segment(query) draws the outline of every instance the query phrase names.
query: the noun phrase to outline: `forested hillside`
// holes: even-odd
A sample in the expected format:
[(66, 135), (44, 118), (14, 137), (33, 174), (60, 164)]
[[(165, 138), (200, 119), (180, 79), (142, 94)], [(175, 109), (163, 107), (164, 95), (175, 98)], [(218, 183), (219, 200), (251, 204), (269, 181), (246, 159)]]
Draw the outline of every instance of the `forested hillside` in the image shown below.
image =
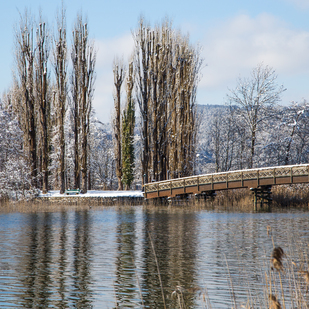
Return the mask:
[[(243, 111), (234, 106), (199, 105), (199, 109), (201, 117), (198, 138), (198, 147), (196, 157), (196, 174), (245, 169), (250, 167), (249, 161), (251, 154), (251, 139), (245, 124), (240, 115)], [(309, 110), (309, 104), (305, 101), (298, 103), (292, 103), (287, 106), (278, 105), (266, 111), (262, 114), (260, 122), (264, 121), (256, 132), (256, 150), (253, 157), (253, 168), (260, 167), (308, 163), (309, 159), (309, 134), (308, 130)]]

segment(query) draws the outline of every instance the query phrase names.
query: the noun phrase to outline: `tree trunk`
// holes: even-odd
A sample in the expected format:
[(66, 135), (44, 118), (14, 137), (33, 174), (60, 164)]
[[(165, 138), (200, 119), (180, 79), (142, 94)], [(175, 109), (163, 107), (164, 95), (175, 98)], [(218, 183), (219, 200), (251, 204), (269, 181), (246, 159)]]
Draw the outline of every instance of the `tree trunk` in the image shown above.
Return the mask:
[(96, 59), (96, 54), (93, 45), (88, 43), (88, 33), (87, 24), (83, 22), (82, 17), (78, 16), (73, 33), (73, 50), (72, 54), (73, 68), (73, 87), (74, 113), (75, 153), (74, 161), (75, 165), (75, 189), (81, 185), (83, 194), (87, 192), (88, 184), (87, 180), (88, 174), (88, 140), (90, 129), (90, 117), (92, 109), (92, 99), (94, 88), (94, 71)]
[(121, 87), (123, 82), (124, 74), (124, 66), (121, 64), (115, 62), (113, 71), (114, 75), (114, 83), (116, 90), (115, 98), (114, 99), (115, 113), (114, 124), (113, 124), (115, 143), (115, 154), (116, 170), (116, 174), (118, 182), (118, 190), (123, 190), (122, 175), (122, 161), (121, 154), (122, 156), (121, 145), (121, 116), (120, 118), (121, 112)]
[(88, 187), (88, 180), (87, 161), (87, 149), (88, 147), (87, 142), (87, 137), (86, 126), (84, 123), (82, 131), (82, 148), (81, 167), (81, 183), (82, 193), (87, 193)]
[(64, 126), (64, 122), (66, 110), (65, 106), (67, 93), (66, 65), (67, 61), (67, 45), (66, 38), (65, 17), (65, 13), (62, 7), (62, 14), (59, 19), (58, 28), (58, 36), (55, 41), (54, 64), (55, 73), (56, 77), (57, 95), (57, 102), (56, 104), (58, 112), (58, 116), (57, 123), (59, 134), (59, 146), (60, 150), (59, 161), (59, 167), (60, 189), (60, 194), (64, 194), (65, 190), (66, 183), (65, 166), (65, 145)]
[(38, 165), (37, 158), (37, 147), (36, 116), (34, 92), (34, 60), (35, 52), (33, 38), (33, 32), (30, 19), (26, 11), (24, 18), (21, 17), (19, 30), (16, 34), (16, 54), (17, 76), (18, 80), (16, 82), (20, 90), (21, 97), (14, 108), (19, 117), (19, 121), (24, 134), (23, 138), (24, 148), (29, 152), (28, 159), (30, 168), (31, 186), (37, 189), (37, 169)]
[(46, 45), (47, 35), (45, 31), (45, 23), (40, 23), (39, 27), (37, 31), (37, 40), (36, 81), (37, 99), (39, 108), (40, 120), (42, 151), (42, 189), (43, 193), (47, 193), (48, 189), (48, 163), (49, 159), (48, 146), (48, 133), (49, 125), (48, 121), (49, 117), (48, 116), (49, 110), (47, 102), (47, 69), (48, 53), (48, 49)]
[(195, 49), (191, 48), (187, 37), (182, 37), (179, 33), (175, 35), (168, 20), (153, 30), (145, 26), (142, 19), (139, 28), (134, 38), (136, 47), (135, 58), (137, 89), (137, 97), (140, 109), (142, 121), (142, 159), (143, 183), (148, 183), (150, 174), (154, 180), (164, 180), (169, 176), (174, 177), (193, 173), (194, 145), (196, 140), (194, 136), (195, 124), (194, 114), (195, 94), (201, 62)]

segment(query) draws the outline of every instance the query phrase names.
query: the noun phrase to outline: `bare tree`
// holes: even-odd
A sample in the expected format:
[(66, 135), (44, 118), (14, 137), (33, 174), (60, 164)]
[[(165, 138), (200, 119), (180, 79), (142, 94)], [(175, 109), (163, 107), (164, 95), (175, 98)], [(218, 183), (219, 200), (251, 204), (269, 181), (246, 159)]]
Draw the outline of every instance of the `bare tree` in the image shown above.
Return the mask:
[(40, 139), (41, 147), (41, 161), (42, 183), (42, 189), (43, 193), (47, 193), (48, 189), (48, 178), (49, 170), (48, 172), (49, 153), (48, 149), (49, 143), (49, 123), (50, 107), (50, 103), (48, 99), (48, 69), (47, 64), (49, 56), (49, 38), (46, 30), (46, 26), (44, 22), (40, 22), (37, 29), (36, 38), (36, 46), (35, 69), (35, 94), (38, 108), (39, 116), (39, 125), (40, 130), (38, 130), (41, 137)]
[(57, 121), (57, 125), (59, 137), (59, 147), (60, 151), (59, 156), (59, 163), (60, 185), (60, 192), (62, 195), (65, 191), (65, 143), (64, 126), (64, 122), (66, 110), (67, 86), (67, 44), (66, 35), (65, 16), (65, 12), (62, 7), (62, 13), (60, 18), (58, 21), (58, 32), (57, 36), (54, 40), (54, 60), (53, 65), (55, 73), (56, 79), (56, 110), (55, 110)]
[(281, 94), (286, 89), (282, 86), (278, 86), (276, 82), (277, 76), (272, 68), (259, 64), (252, 72), (251, 78), (239, 79), (237, 87), (233, 90), (231, 90), (228, 96), (231, 105), (235, 105), (238, 107), (237, 112), (246, 131), (250, 137), (249, 160), (247, 168), (252, 168), (254, 165), (258, 135), (263, 129), (263, 127), (272, 116), (273, 107), (281, 100)]
[(288, 121), (284, 124), (289, 127), (290, 131), (289, 135), (287, 136), (286, 137), (285, 154), (284, 163), (286, 165), (290, 164), (291, 158), (291, 151), (292, 145), (296, 135), (299, 128), (300, 121), (305, 110), (305, 106), (298, 105), (293, 102), (293, 105), (287, 109), (286, 108), (285, 116), (286, 114), (285, 120)]
[(300, 103), (291, 102), (290, 106), (278, 108), (277, 111), (278, 116), (277, 120), (274, 124), (272, 129), (270, 132), (270, 142), (268, 147), (266, 147), (267, 155), (276, 158), (275, 164), (286, 165), (303, 163), (307, 162), (307, 154), (306, 156), (308, 140), (308, 132), (307, 123), (309, 110), (308, 107), (308, 103), (305, 101)]
[(75, 140), (75, 188), (81, 186), (83, 194), (87, 192), (88, 184), (88, 140), (90, 125), (90, 117), (92, 109), (92, 100), (94, 89), (96, 53), (94, 49), (94, 44), (89, 42), (87, 24), (83, 22), (82, 17), (78, 15), (73, 32), (73, 47), (71, 56), (73, 65), (72, 83), (73, 89), (74, 118), (75, 122), (74, 130)]
[(238, 139), (237, 122), (235, 118), (233, 106), (226, 106), (228, 107), (222, 108), (218, 111), (209, 119), (210, 125), (209, 136), (211, 139), (211, 143), (210, 143), (213, 154), (215, 166), (215, 172), (229, 171), (235, 167), (237, 163), (236, 156), (237, 148), (239, 147), (238, 143)]
[(148, 170), (149, 159), (148, 142), (148, 128), (149, 108), (148, 104), (149, 94), (149, 80), (148, 76), (149, 72), (149, 49), (150, 49), (148, 41), (149, 41), (149, 30), (145, 28), (143, 20), (141, 18), (140, 25), (138, 31), (134, 34), (135, 50), (135, 62), (134, 62), (136, 69), (136, 77), (137, 99), (139, 106), (141, 115), (142, 127), (142, 148), (143, 148), (141, 161), (142, 163), (143, 183), (147, 183), (149, 175)]
[(197, 85), (202, 61), (199, 57), (199, 49), (191, 46), (187, 37), (173, 30), (170, 21), (164, 21), (161, 26), (152, 29), (145, 24), (142, 18), (138, 30), (134, 33), (135, 49), (135, 57), (134, 61), (136, 81), (136, 94), (142, 120), (142, 137), (143, 143), (142, 157), (143, 181), (156, 180), (165, 180), (169, 175), (176, 177), (193, 174), (196, 137), (196, 110), (195, 106)]
[(125, 68), (123, 64), (118, 60), (114, 60), (113, 70), (114, 78), (115, 92), (114, 99), (115, 115), (113, 121), (113, 125), (115, 144), (114, 146), (115, 150), (116, 174), (118, 181), (118, 190), (123, 190), (122, 175), (122, 164), (121, 153), (122, 155), (121, 146), (121, 139), (122, 141), (121, 134), (122, 130), (121, 129), (121, 89), (125, 74)]
[(31, 182), (33, 187), (37, 187), (37, 152), (36, 119), (34, 88), (34, 71), (35, 51), (33, 35), (33, 21), (26, 10), (24, 16), (20, 16), (19, 28), (16, 30), (15, 37), (15, 62), (17, 73), (15, 76), (15, 88), (19, 94), (16, 97), (14, 108), (15, 112), (18, 116), (21, 127), (24, 133), (24, 149), (27, 149), (29, 154), (29, 162), (31, 173)]
[(72, 108), (74, 125), (73, 129), (74, 133), (74, 189), (80, 188), (80, 155), (79, 148), (80, 140), (79, 142), (80, 128), (80, 93), (81, 91), (80, 86), (80, 82), (81, 76), (80, 78), (81, 54), (81, 43), (79, 37), (79, 30), (77, 23), (73, 32), (73, 43), (71, 57), (73, 66), (72, 79), (71, 81), (72, 85), (72, 96), (73, 104)]

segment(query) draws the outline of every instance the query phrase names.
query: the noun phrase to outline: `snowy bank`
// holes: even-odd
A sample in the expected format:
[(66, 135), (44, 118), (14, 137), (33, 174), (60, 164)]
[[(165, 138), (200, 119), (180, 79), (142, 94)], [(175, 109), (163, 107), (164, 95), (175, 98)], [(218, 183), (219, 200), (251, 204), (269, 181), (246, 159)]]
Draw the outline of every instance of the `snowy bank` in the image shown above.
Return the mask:
[(92, 190), (88, 190), (88, 192), (84, 194), (68, 195), (64, 194), (60, 194), (60, 190), (52, 190), (54, 191), (49, 191), (45, 194), (41, 193), (38, 197), (79, 197), (85, 198), (88, 197), (92, 197), (113, 198), (120, 198), (127, 197), (131, 198), (132, 197), (139, 198), (143, 198), (144, 196), (142, 191), (104, 191)]
[(37, 201), (50, 203), (65, 204), (86, 204), (109, 205), (114, 205), (118, 204), (125, 205), (123, 204), (136, 205), (140, 205), (144, 200), (144, 196), (142, 191), (102, 191), (90, 190), (85, 194), (76, 194), (74, 195), (60, 194), (59, 190), (51, 191), (45, 194), (38, 194)]

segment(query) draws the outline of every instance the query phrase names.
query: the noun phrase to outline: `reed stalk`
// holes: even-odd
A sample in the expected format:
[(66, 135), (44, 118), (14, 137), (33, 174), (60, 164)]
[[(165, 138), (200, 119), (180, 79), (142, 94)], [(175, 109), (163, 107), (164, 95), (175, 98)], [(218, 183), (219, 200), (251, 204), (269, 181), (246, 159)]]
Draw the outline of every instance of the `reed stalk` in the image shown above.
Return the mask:
[(156, 254), (153, 242), (149, 231), (148, 230), (148, 234), (150, 241), (151, 245), (155, 260), (158, 274), (161, 290), (163, 303), (164, 307), (164, 309), (166, 309), (166, 305), (164, 293), (163, 286), (162, 282), (161, 277), (159, 266)]
[[(142, 292), (138, 276), (137, 271), (135, 266), (134, 271), (135, 269), (135, 275), (137, 280), (140, 296), (141, 298), (142, 308), (145, 308), (143, 299)], [(135, 265), (134, 259), (133, 261), (134, 265)]]
[(237, 309), (236, 299), (234, 291), (233, 284), (231, 277), (229, 268), (226, 256), (225, 257), (225, 253), (224, 255), (227, 267), (228, 274), (229, 278), (229, 285), (231, 292), (231, 297), (234, 303), (235, 309)]

